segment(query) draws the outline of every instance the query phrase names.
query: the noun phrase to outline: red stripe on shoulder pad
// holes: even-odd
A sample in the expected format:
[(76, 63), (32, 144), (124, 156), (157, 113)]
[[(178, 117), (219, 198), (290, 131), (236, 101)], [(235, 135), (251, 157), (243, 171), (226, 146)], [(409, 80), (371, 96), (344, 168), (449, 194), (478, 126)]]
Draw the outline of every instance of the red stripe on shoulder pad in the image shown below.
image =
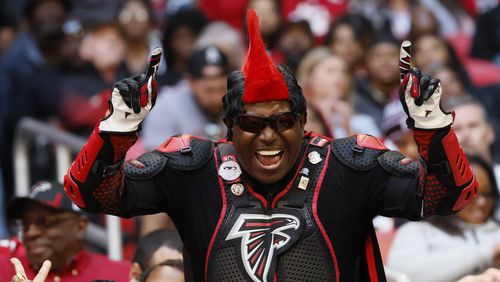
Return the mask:
[(321, 147), (322, 148), (328, 144), (332, 141), (332, 139), (327, 137), (313, 132), (309, 132), (309, 134), (311, 137), (309, 144), (317, 147)]
[(187, 134), (183, 134), (179, 135), (173, 136), (161, 145), (156, 149), (157, 151), (169, 153), (170, 152), (183, 152), (190, 151), (191, 147), (190, 148), (190, 144), (192, 136)]
[(357, 145), (358, 145), (364, 148), (367, 148), (379, 150), (388, 150), (388, 148), (377, 138), (373, 136), (365, 134), (358, 134), (356, 135), (356, 139)]

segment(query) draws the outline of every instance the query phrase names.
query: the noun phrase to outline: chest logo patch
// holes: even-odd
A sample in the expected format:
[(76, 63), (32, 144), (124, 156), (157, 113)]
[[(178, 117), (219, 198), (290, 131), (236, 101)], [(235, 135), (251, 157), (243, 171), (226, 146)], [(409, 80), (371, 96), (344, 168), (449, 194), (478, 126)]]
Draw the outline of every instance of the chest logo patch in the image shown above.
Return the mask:
[(256, 282), (262, 282), (273, 281), (274, 271), (276, 264), (276, 258), (278, 254), (283, 252), (292, 246), (301, 235), (303, 228), (299, 219), (295, 216), (289, 214), (280, 213), (271, 215), (257, 214), (241, 214), (226, 237), (226, 241), (235, 240), (241, 238), (241, 261), (247, 273), (252, 280)]

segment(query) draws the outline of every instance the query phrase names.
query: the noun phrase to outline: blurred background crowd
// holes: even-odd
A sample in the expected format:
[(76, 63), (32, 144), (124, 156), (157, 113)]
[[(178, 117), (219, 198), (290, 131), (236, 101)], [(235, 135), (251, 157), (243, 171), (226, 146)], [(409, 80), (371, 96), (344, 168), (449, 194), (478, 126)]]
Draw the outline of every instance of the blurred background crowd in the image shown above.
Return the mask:
[[(226, 90), (226, 79), (230, 72), (241, 68), (247, 46), (245, 12), (249, 8), (255, 9), (260, 18), (260, 29), (269, 54), (276, 63), (288, 65), (296, 75), (308, 101), (308, 123), (306, 128), (336, 139), (359, 133), (369, 133), (382, 139), (389, 148), (398, 150), (415, 159), (419, 155), (411, 133), (406, 127), (404, 112), (398, 101), (399, 71), (399, 45), (405, 39), (413, 42), (413, 62), (426, 74), (440, 79), (443, 86), (442, 107), (456, 112), (454, 127), (462, 147), (471, 157), (471, 164), (478, 177), (480, 192), (474, 203), (456, 216), (430, 219), (417, 224), (384, 218), (374, 219), (388, 272), (411, 281), (453, 281), (466, 275), (483, 271), (489, 267), (500, 267), (500, 213), (496, 213), (500, 175), (500, 138), (495, 138), (500, 129), (500, 92), (500, 6), (497, 0), (198, 0), (0, 0), (0, 199), (2, 207), (16, 196), (14, 174), (16, 135), (21, 120), (30, 117), (70, 134), (86, 138), (107, 108), (113, 85), (116, 81), (145, 71), (150, 51), (155, 47), (163, 47), (164, 55), (157, 76), (159, 92), (155, 108), (143, 124), (138, 143), (129, 151), (128, 158), (132, 158), (163, 143), (170, 135), (188, 133), (211, 139), (223, 138), (226, 132), (221, 119), (221, 99)], [(31, 185), (41, 179), (63, 180), (55, 177), (54, 144), (45, 138), (35, 136), (29, 142), (29, 166), (31, 173), (25, 175)], [(161, 228), (175, 228), (164, 215), (122, 221), (125, 259), (131, 259), (140, 236)], [(0, 239), (19, 235), (8, 225), (12, 220), (0, 209)], [(102, 224), (101, 216), (87, 215), (95, 224)]]

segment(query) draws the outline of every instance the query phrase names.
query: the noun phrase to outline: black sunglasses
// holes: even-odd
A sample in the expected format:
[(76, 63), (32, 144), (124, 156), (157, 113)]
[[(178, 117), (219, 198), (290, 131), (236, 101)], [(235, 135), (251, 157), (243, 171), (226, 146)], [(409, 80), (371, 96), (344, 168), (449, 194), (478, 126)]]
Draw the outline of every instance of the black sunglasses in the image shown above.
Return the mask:
[(268, 117), (261, 117), (252, 115), (244, 114), (240, 114), (235, 117), (235, 122), (242, 130), (253, 133), (258, 134), (268, 125), (274, 130), (279, 133), (289, 129), (293, 127), (299, 118), (301, 114), (293, 112), (286, 112), (282, 113)]

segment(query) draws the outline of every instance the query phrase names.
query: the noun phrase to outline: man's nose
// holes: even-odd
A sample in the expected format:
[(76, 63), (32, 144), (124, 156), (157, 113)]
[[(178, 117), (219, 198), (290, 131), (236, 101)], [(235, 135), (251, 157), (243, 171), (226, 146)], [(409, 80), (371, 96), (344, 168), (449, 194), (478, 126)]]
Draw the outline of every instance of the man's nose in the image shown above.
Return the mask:
[(277, 136), (277, 134), (275, 130), (271, 128), (272, 127), (268, 124), (267, 123), (265, 127), (260, 133), (259, 138), (263, 143), (267, 144), (271, 144), (276, 140)]

